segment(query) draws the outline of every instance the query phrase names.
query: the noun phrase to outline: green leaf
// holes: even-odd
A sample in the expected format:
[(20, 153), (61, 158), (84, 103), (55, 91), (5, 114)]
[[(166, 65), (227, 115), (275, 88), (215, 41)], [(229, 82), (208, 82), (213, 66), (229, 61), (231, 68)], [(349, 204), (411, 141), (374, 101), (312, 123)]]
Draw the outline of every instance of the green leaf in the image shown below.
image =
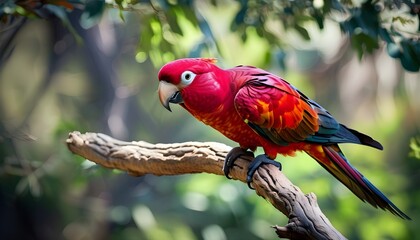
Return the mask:
[(392, 43), (394, 42), (387, 29), (386, 29), (382, 27), (379, 30), (379, 34), (382, 39), (386, 42), (388, 43)]
[(392, 22), (399, 22), (403, 25), (410, 24), (414, 24), (414, 21), (411, 19), (405, 18), (401, 16), (397, 16), (392, 18)]
[(105, 9), (105, 1), (103, 0), (88, 0), (86, 3), (84, 11), (80, 19), (80, 25), (86, 29), (90, 28), (98, 23)]
[(418, 137), (413, 137), (410, 139), (410, 143), (409, 145), (411, 150), (409, 154), (410, 157), (413, 157), (419, 160), (420, 160), (420, 136), (416, 136)]
[(69, 31), (73, 36), (78, 44), (81, 44), (83, 41), (79, 34), (77, 32), (71, 24), (66, 11), (63, 7), (56, 6), (56, 5), (47, 4), (47, 5), (43, 6), (47, 9), (52, 13), (58, 18), (60, 19), (63, 24)]
[(181, 9), (178, 7), (174, 7), (170, 8), (166, 15), (167, 21), (171, 29), (171, 31), (180, 35), (183, 36), (183, 32), (178, 23), (179, 21), (178, 15), (183, 15), (182, 9)]
[(235, 32), (243, 26), (244, 26), (245, 22), (245, 19), (248, 9), (247, 1), (241, 1), (241, 7), (237, 13), (236, 14), (233, 21), (231, 22), (230, 26), (230, 30), (233, 32)]
[(301, 26), (297, 24), (294, 27), (297, 32), (306, 40), (310, 40), (310, 36), (307, 30)]
[(357, 51), (360, 60), (365, 52), (370, 53), (371, 53), (376, 49), (379, 47), (377, 39), (376, 39), (369, 35), (361, 31), (357, 31), (352, 35), (351, 39), (352, 45)]
[(242, 33), (240, 35), (242, 41), (244, 44), (247, 40), (248, 36), (246, 31), (242, 31)]
[(364, 32), (372, 37), (376, 38), (380, 27), (379, 20), (378, 10), (375, 8), (374, 4), (370, 1), (366, 1), (362, 6), (360, 10), (360, 15), (359, 13), (356, 17), (355, 15), (357, 21)]
[(353, 32), (357, 27), (358, 26), (356, 20), (354, 18), (350, 18), (349, 20), (344, 21), (340, 23), (340, 26), (343, 32), (349, 33), (351, 35)]
[(417, 55), (412, 41), (408, 40), (405, 40), (401, 42), (402, 50), (403, 48), (403, 53), (401, 57), (401, 63), (404, 68), (405, 69), (409, 71), (416, 72), (420, 70), (420, 63), (419, 56)]
[(262, 28), (258, 27), (254, 29), (257, 31), (255, 31), (260, 38), (263, 38), (264, 36), (264, 29)]
[(324, 29), (324, 16), (322, 12), (318, 10), (315, 10), (315, 14), (314, 12), (313, 16), (320, 30)]
[(185, 16), (190, 22), (194, 27), (198, 26), (198, 23), (197, 18), (193, 9), (191, 8), (183, 7), (182, 10)]
[(393, 43), (389, 43), (387, 46), (387, 49), (388, 55), (394, 58), (400, 58), (402, 55), (402, 53), (400, 48), (397, 44)]
[(152, 22), (153, 22), (157, 21), (156, 17), (152, 16), (154, 17), (147, 17), (141, 18), (142, 22), (146, 23), (148, 24), (143, 24), (139, 26), (141, 26), (140, 33), (140, 37), (137, 50), (139, 52), (149, 52), (151, 49), (151, 39), (153, 36), (153, 30), (151, 26)]

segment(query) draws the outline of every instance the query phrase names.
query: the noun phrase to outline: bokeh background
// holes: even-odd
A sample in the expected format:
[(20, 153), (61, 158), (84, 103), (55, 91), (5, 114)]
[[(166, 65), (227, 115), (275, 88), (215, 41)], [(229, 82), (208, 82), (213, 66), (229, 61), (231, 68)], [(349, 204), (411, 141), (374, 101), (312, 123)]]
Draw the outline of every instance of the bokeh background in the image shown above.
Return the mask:
[(420, 64), (419, 17), (415, 2), (372, 1), (195, 1), (70, 1), (56, 0), (19, 1), (7, 0), (0, 4), (0, 239), (157, 239), (199, 239), (212, 240), (235, 239), (277, 239), (271, 225), (285, 225), (288, 219), (242, 183), (207, 174), (164, 177), (149, 176), (133, 177), (123, 172), (102, 168), (70, 153), (65, 144), (68, 133), (75, 130), (105, 133), (122, 140), (142, 140), (154, 143), (167, 143), (189, 141), (216, 141), (236, 146), (220, 134), (194, 119), (180, 107), (174, 106), (172, 114), (160, 105), (157, 95), (157, 72), (164, 63), (182, 57), (217, 57), (219, 66), (226, 68), (241, 64), (258, 66), (283, 77), (326, 108), (341, 122), (372, 136), (384, 145), (384, 151), (353, 145), (341, 145), (351, 162), (413, 220), (405, 221), (362, 202), (304, 153), (293, 157), (278, 157), (288, 178), (305, 192), (314, 192), (323, 211), (337, 229), (350, 239), (420, 239), (419, 221), (420, 217), (420, 76), (418, 70)]

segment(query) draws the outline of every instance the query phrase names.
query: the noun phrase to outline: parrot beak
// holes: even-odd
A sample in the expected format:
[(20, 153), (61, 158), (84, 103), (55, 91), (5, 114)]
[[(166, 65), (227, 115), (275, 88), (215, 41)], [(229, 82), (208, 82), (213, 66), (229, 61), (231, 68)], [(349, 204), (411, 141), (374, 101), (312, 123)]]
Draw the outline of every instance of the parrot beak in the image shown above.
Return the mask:
[(167, 110), (171, 111), (169, 103), (174, 103), (176, 104), (183, 103), (183, 100), (181, 95), (177, 87), (174, 85), (165, 81), (160, 81), (158, 89), (159, 98), (161, 103)]

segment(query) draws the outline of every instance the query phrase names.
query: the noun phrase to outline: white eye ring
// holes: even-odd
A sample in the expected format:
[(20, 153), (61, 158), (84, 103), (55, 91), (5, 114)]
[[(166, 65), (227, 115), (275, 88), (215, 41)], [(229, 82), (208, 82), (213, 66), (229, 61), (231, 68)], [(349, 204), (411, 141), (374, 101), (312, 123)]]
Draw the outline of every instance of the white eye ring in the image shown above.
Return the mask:
[(196, 74), (190, 71), (184, 71), (181, 75), (181, 84), (185, 86), (186, 86), (192, 83), (194, 79), (196, 76)]

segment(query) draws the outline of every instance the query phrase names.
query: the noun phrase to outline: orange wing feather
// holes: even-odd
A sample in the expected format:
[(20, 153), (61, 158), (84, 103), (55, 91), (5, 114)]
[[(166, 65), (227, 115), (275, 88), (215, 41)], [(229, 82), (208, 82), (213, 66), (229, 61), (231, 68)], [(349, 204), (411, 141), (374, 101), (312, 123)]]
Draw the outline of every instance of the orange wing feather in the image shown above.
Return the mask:
[(235, 100), (235, 106), (240, 116), (261, 135), (279, 145), (284, 145), (291, 143), (304, 141), (307, 137), (316, 133), (319, 128), (317, 112), (300, 95), (292, 86), (283, 80), (272, 75), (265, 75), (261, 74), (251, 75), (249, 80), (245, 82), (236, 95)]

